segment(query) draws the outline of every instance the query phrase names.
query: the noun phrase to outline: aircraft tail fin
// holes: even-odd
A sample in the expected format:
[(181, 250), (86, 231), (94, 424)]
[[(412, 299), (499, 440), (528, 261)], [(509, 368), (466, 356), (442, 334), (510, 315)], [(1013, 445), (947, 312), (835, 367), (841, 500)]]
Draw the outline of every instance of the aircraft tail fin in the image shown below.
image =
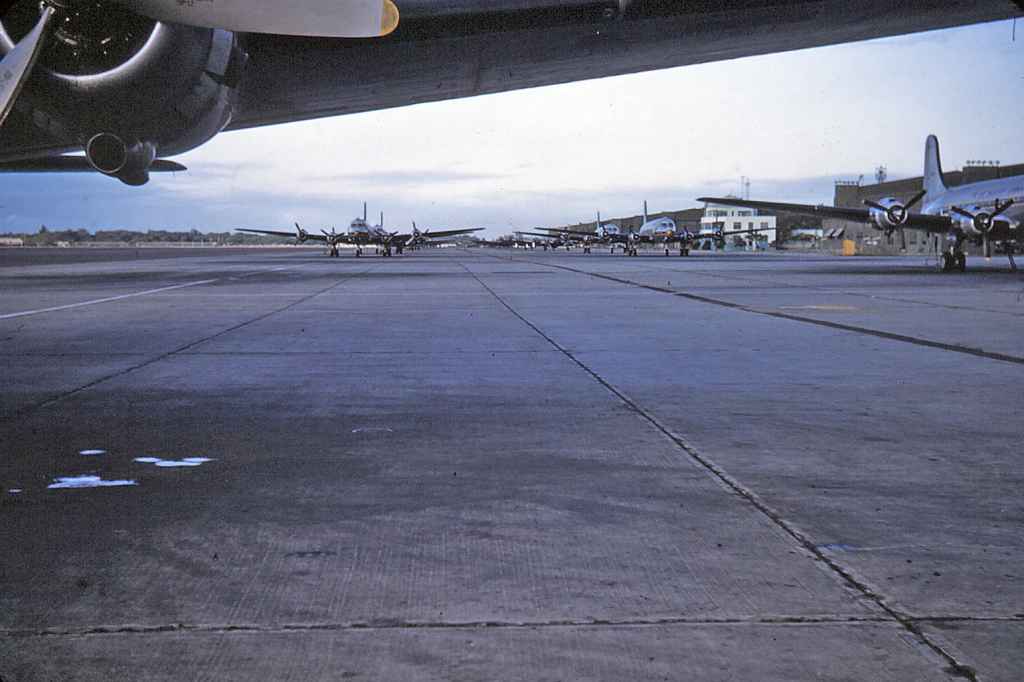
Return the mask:
[(924, 164), (923, 187), (927, 191), (927, 196), (931, 198), (946, 191), (947, 187), (943, 178), (938, 140), (935, 135), (929, 135), (926, 141)]
[(646, 224), (648, 221), (648, 215), (647, 202), (648, 201), (644, 200), (643, 205), (643, 224)]

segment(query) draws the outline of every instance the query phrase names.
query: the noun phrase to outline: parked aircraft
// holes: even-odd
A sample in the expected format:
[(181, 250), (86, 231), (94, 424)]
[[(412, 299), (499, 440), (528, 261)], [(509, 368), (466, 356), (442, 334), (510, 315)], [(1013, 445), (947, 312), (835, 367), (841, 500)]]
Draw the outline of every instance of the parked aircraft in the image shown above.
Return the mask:
[(456, 236), (468, 234), (475, 232), (481, 231), (486, 228), (472, 228), (448, 230), (438, 230), (428, 229), (421, 231), (418, 229), (415, 221), (412, 221), (412, 232), (403, 245), (403, 248), (410, 249), (414, 249), (431, 244), (435, 240), (440, 240)]
[[(938, 140), (933, 134), (926, 139), (922, 189), (905, 202), (890, 197), (876, 201), (864, 201), (866, 209), (817, 206), (748, 200), (733, 198), (702, 197), (699, 201), (733, 206), (782, 211), (868, 223), (889, 235), (899, 232), (905, 248), (904, 229), (918, 230), (946, 238), (946, 247), (939, 259), (938, 266), (944, 272), (966, 270), (966, 255), (961, 247), (968, 241), (983, 246), (986, 258), (991, 257), (992, 242), (998, 242), (1008, 257), (1012, 269), (1017, 269), (1012, 254), (1024, 236), (1024, 175), (948, 187), (943, 177)], [(923, 202), (921, 213), (911, 213), (911, 209)]]
[(395, 253), (401, 254), (410, 242), (422, 244), (434, 239), (480, 231), (485, 228), (470, 228), (454, 230), (420, 232), (414, 228), (414, 233), (388, 232), (383, 225), (384, 220), (383, 211), (380, 215), (380, 225), (370, 226), (366, 216), (367, 208), (364, 201), (362, 217), (356, 217), (351, 221), (348, 232), (338, 234), (332, 226), (330, 233), (323, 229), (320, 234), (306, 232), (296, 221), (296, 233), (280, 231), (237, 227), (237, 231), (278, 236), (293, 237), (301, 244), (308, 240), (325, 242), (330, 257), (338, 257), (340, 244), (355, 245), (355, 257), (362, 256), (364, 247), (373, 246), (378, 249), (383, 256), (388, 257)]
[(1022, 8), (1011, 0), (978, 0), (953, 4), (945, 0), (916, 0), (911, 11), (888, 0), (822, 0), (809, 13), (806, 3), (789, 0), (722, 0), (716, 3), (643, 0), (400, 0), (402, 17), (392, 0), (1, 0), (0, 9), (0, 124), (1, 170), (42, 172), (93, 169), (132, 185), (145, 184), (151, 171), (181, 169), (158, 160), (193, 149), (223, 131), (512, 90), (1018, 17)]
[(637, 256), (639, 244), (664, 244), (665, 256), (670, 255), (670, 244), (677, 242), (680, 256), (688, 256), (695, 242), (710, 237), (720, 244), (724, 244), (725, 236), (741, 234), (750, 234), (757, 231), (749, 229), (727, 231), (719, 230), (712, 234), (695, 234), (686, 229), (678, 230), (675, 221), (667, 217), (649, 219), (647, 213), (647, 202), (644, 200), (642, 225), (639, 231), (623, 231), (619, 226), (612, 223), (603, 224), (598, 211), (594, 232), (561, 228), (542, 228), (552, 233), (559, 235), (562, 240), (574, 239), (583, 244), (585, 253), (589, 253), (592, 244), (601, 244), (610, 245), (613, 254), (617, 245), (621, 247), (626, 256)]

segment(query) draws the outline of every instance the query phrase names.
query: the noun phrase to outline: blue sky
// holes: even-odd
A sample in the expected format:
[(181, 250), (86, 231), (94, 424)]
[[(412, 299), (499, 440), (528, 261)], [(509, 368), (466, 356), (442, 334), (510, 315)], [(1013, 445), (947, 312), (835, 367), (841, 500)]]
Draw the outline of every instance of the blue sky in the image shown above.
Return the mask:
[(1012, 42), (1010, 21), (978, 26), (660, 71), (224, 134), (178, 159), (191, 169), (184, 174), (156, 175), (146, 188), (129, 188), (107, 178), (88, 175), (5, 175), (0, 200), (0, 231), (35, 231), (41, 223), (53, 227), (221, 230), (236, 227), (288, 228), (295, 219), (312, 228), (344, 226), (369, 202), (371, 217), (383, 209), (388, 226), (485, 226), (492, 235), (518, 229), (591, 220), (596, 210), (608, 217), (636, 214), (646, 198), (652, 211), (692, 207), (696, 196), (740, 191), (740, 176), (751, 178), (751, 197), (819, 203), (831, 201), (833, 179), (870, 178), (879, 163), (888, 166), (890, 178), (920, 174), (925, 135), (938, 134), (947, 170), (972, 158), (1024, 163), (1020, 121), (1024, 103), (1024, 21)]

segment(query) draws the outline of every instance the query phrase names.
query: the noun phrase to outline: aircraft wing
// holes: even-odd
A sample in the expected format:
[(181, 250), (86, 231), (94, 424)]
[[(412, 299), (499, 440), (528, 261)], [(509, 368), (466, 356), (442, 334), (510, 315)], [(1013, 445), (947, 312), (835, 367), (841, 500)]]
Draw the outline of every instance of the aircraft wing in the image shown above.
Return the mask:
[(542, 228), (554, 233), (573, 235), (593, 238), (597, 239), (599, 238), (597, 234), (593, 232), (580, 231), (561, 228)]
[(486, 228), (468, 228), (466, 229), (461, 229), (437, 231), (430, 230), (420, 234), (422, 237), (428, 239), (435, 239), (471, 233), (484, 230)]
[[(833, 218), (857, 222), (872, 223), (873, 219), (868, 209), (831, 207), (822, 205), (809, 205), (747, 200), (729, 197), (700, 197), (698, 201), (709, 203), (748, 208), (794, 213), (825, 218)], [(944, 233), (948, 232), (954, 225), (948, 217), (911, 213), (902, 228)]]
[[(259, 234), (288, 237), (295, 238), (299, 238), (295, 232), (291, 232), (245, 228), (235, 228), (235, 231)], [(307, 233), (304, 238), (307, 240), (320, 241), (327, 242), (327, 236), (320, 234)]]
[(947, 0), (916, 0), (895, 4), (888, 0), (720, 0), (714, 3), (673, 0), (397, 0), (402, 20), (392, 35), (379, 39), (330, 39), (251, 34), (242, 36), (250, 59), (229, 130), (507, 91), (868, 39), (1010, 18), (1022, 13), (1012, 0), (980, 0), (952, 3)]

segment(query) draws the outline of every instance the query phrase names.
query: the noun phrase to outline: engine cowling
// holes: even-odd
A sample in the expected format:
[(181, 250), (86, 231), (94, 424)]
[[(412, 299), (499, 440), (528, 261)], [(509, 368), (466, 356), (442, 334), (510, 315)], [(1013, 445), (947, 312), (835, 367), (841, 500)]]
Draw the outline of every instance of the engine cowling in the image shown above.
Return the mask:
[(870, 217), (876, 229), (883, 230), (889, 232), (900, 227), (905, 224), (909, 215), (909, 211), (904, 204), (897, 199), (892, 197), (886, 197), (877, 202), (869, 208)]
[[(32, 84), (17, 101), (15, 110), (52, 137), (83, 148), (96, 168), (131, 184), (140, 184), (148, 180), (148, 167), (154, 158), (182, 153), (209, 140), (229, 124), (236, 100), (236, 90), (246, 59), (232, 32), (164, 23), (141, 17), (119, 6), (96, 1), (75, 3), (69, 8), (59, 8), (57, 28), (45, 45), (34, 72)], [(39, 16), (38, 3), (18, 2), (0, 22), (0, 51), (7, 53), (30, 29)], [(113, 173), (108, 170), (122, 162), (124, 167)]]

